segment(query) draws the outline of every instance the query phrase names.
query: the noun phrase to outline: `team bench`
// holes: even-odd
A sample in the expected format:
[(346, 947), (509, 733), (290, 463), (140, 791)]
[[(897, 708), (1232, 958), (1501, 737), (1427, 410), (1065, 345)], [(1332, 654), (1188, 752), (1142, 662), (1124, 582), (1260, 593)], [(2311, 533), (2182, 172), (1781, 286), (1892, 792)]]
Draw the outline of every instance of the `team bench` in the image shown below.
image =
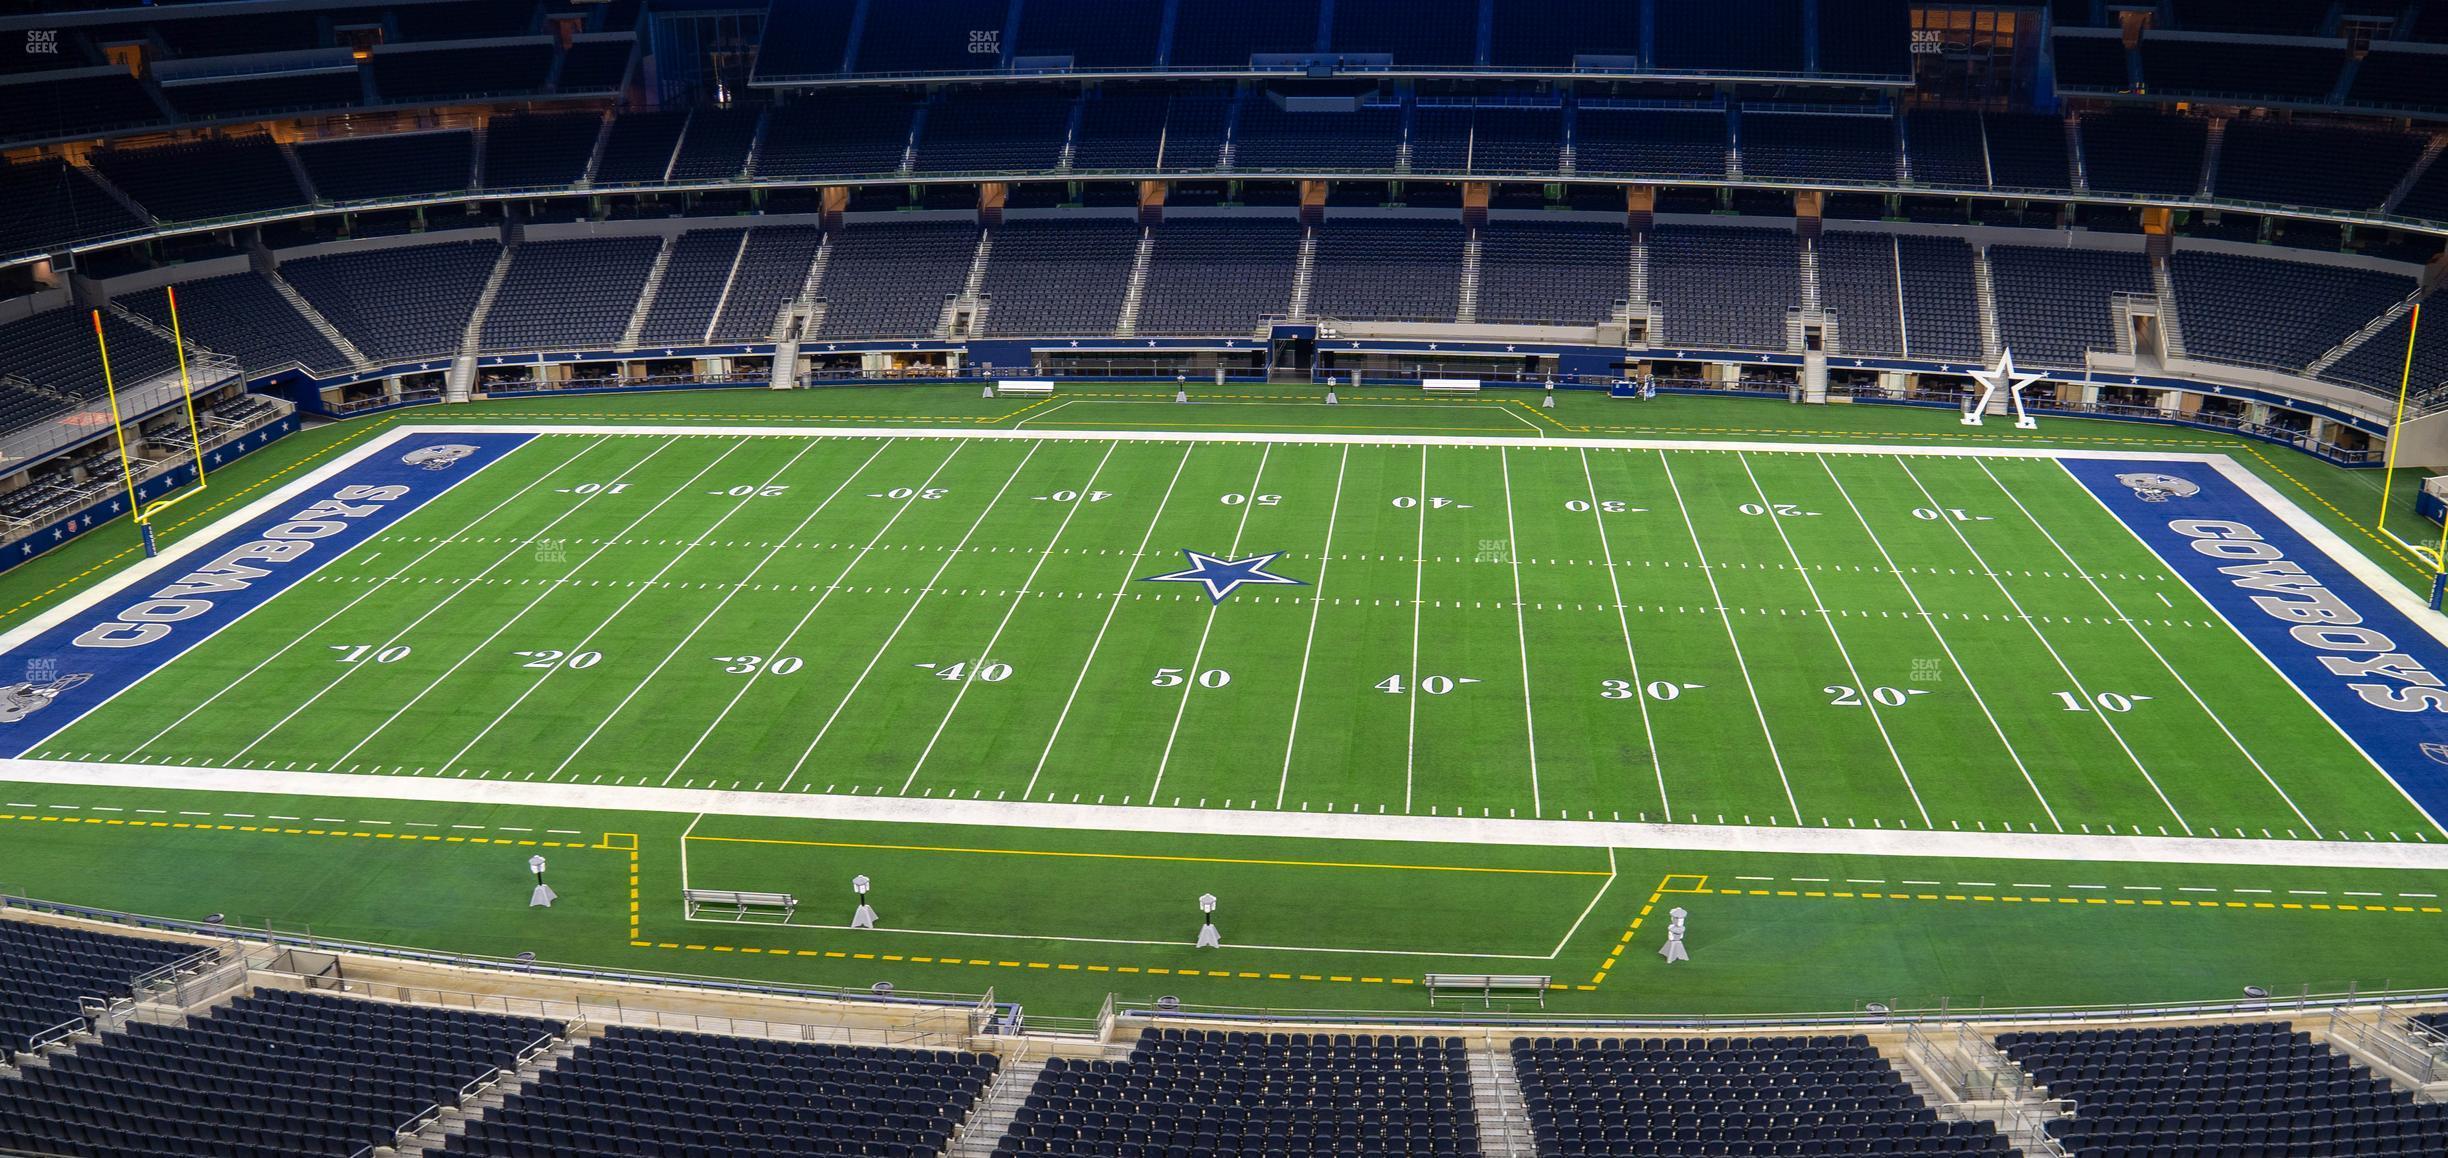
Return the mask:
[(998, 395), (1031, 396), (1042, 396), (1051, 395), (1054, 391), (1054, 383), (1049, 380), (1004, 380), (996, 383), (995, 388)]
[(1421, 383), (1423, 390), (1429, 392), (1475, 393), (1480, 390), (1481, 381), (1477, 379), (1460, 379), (1424, 378)]
[(788, 893), (727, 890), (687, 889), (684, 893), (685, 916), (695, 920), (709, 909), (718, 910), (717, 915), (727, 915), (734, 921), (744, 921), (751, 917), (778, 914), (781, 922), (787, 923), (795, 912), (797, 901), (794, 895)]
[(1480, 1000), (1485, 1008), (1498, 1001), (1535, 1001), (1542, 1007), (1553, 978), (1547, 975), (1453, 974), (1430, 973), (1421, 979), (1433, 1006), (1441, 997), (1462, 1000)]

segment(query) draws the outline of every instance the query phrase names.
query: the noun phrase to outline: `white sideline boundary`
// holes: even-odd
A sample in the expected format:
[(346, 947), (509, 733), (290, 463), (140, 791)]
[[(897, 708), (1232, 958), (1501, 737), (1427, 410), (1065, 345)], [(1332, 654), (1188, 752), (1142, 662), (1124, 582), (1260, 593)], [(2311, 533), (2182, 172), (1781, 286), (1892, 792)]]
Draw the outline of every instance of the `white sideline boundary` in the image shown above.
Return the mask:
[[(1986, 833), (1446, 817), (1346, 815), (922, 798), (895, 798), (419, 778), (142, 764), (0, 758), (0, 782), (576, 809), (776, 817), (828, 821), (947, 824), (1227, 836), (1504, 844), (1807, 855), (1949, 857), (2034, 861), (2171, 862), (2249, 866), (2448, 870), (2448, 843)], [(743, 437), (1142, 442), (1163, 444), (1390, 445), (1906, 456), (1944, 458), (2189, 462), (2209, 465), (2447, 647), (2448, 620), (2326, 526), (2227, 455), (2195, 452), (1536, 437), (847, 427), (752, 427), (676, 424), (449, 423), (399, 426), (190, 534), (153, 559), (131, 566), (0, 635), (3, 654), (129, 588), (153, 580), (230, 530), (280, 507), (406, 438), (468, 432), (631, 437)]]
[(0, 777), (9, 783), (222, 792), (526, 807), (911, 824), (958, 825), (1236, 837), (1302, 838), (1833, 856), (1886, 856), (2031, 861), (2184, 863), (2276, 867), (2448, 870), (2448, 843), (1983, 833), (1906, 829), (1804, 828), (1489, 818), (1355, 815), (1209, 809), (627, 787), (37, 760), (0, 761)]

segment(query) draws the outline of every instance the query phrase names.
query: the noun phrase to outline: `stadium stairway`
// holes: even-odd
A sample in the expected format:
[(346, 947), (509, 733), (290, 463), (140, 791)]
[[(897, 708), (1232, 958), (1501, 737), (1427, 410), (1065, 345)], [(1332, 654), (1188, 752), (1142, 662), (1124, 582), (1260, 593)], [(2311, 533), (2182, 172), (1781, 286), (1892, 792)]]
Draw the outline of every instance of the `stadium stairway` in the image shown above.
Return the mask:
[(443, 1149), (453, 1137), (465, 1133), (469, 1122), (503, 1106), (511, 1096), (526, 1090), (564, 1063), (600, 1033), (599, 1026), (574, 1025), (555, 1049), (539, 1055), (516, 1070), (514, 1076), (487, 1089), (458, 1107), (447, 1107), (419, 1133), (390, 1148), (389, 1153), (405, 1158)]
[(1527, 1115), (1525, 1099), (1509, 1048), (1499, 1048), (1491, 1038), (1483, 1038), (1470, 1047), (1468, 1065), (1482, 1154), (1487, 1158), (1532, 1158), (1536, 1153), (1536, 1137)]
[(1986, 249), (1976, 245), (1973, 249), (1974, 281), (1975, 297), (1978, 307), (1979, 331), (1983, 361), (1994, 365), (2004, 347), (1999, 325), (1993, 276)]
[(2187, 357), (2180, 317), (2180, 310), (2167, 257), (2152, 257), (2150, 264), (2159, 313), (2158, 320), (2167, 354), (2171, 359)]
[[(778, 342), (815, 334), (821, 324), (824, 310), (822, 288), (833, 253), (834, 234), (828, 232), (820, 240), (798, 293), (777, 314), (769, 339)], [(792, 353), (795, 361), (795, 344)]]
[(1046, 1066), (1046, 1059), (1029, 1057), (1024, 1053), (1005, 1061), (985, 1096), (957, 1130), (946, 1152), (948, 1158), (992, 1158), (1018, 1113), (1035, 1087)]
[(2377, 335), (2391, 328), (2425, 298), (2429, 290), (2419, 288), (2388, 310), (2370, 320), (2354, 333), (2305, 367), (2304, 374), (2308, 377), (2318, 377)]
[(463, 403), (470, 397), (477, 379), (477, 355), (487, 316), (503, 285), (517, 250), (516, 245), (505, 245), (501, 249), (475, 304), (464, 332), (462, 345), (450, 368), (446, 381), (446, 402)]
[(2429, 138), (2422, 154), (2401, 178), (2382, 204), (2381, 212), (2394, 214), (2403, 200), (2437, 162), (2444, 148), (2448, 148), (2448, 135), (2434, 135)]
[(1143, 226), (1136, 247), (1131, 271), (1114, 332), (1119, 337), (1136, 337), (1138, 323), (1145, 297), (1145, 292), (1153, 259), (1155, 242), (1153, 229)]
[(624, 328), (619, 345), (619, 349), (628, 350), (635, 349), (639, 342), (650, 311), (659, 292), (680, 234), (664, 238), (641, 289), (631, 317)]
[(341, 331), (268, 263), (259, 263), (258, 271), (279, 295), (285, 299), (309, 324), (351, 362), (353, 368), (360, 371), (372, 368), (372, 361)]

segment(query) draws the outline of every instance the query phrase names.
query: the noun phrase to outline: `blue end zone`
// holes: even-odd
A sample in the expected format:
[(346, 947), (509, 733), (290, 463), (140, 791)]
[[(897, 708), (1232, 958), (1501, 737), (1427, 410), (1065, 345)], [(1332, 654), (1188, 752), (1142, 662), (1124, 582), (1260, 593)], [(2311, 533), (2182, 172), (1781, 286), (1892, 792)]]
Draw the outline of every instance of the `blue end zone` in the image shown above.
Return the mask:
[(0, 655), (0, 670), (19, 682), (0, 684), (0, 753), (19, 756), (106, 701), (529, 440), (531, 435), (468, 432), (406, 437), (260, 515), (186, 550), (168, 565)]
[(2208, 463), (2068, 459), (2060, 462), (2241, 634), (2436, 822), (2448, 815), (2448, 679), (2448, 648), (2390, 601), (2332, 559)]

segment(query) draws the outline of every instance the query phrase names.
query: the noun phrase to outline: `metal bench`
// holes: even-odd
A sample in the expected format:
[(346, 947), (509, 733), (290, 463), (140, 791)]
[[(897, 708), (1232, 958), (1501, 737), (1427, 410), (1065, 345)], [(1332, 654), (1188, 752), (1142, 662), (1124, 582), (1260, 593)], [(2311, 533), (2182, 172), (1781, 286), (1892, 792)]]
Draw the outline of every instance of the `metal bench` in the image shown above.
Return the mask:
[(1480, 390), (1481, 380), (1474, 379), (1424, 378), (1421, 384), (1424, 391), (1435, 392), (1475, 393)]
[(995, 383), (998, 395), (1033, 396), (1051, 395), (1054, 391), (1054, 382), (1050, 380), (1006, 380)]
[(777, 914), (780, 922), (787, 923), (796, 911), (797, 899), (790, 893), (725, 890), (688, 889), (684, 891), (685, 916), (695, 920), (710, 910), (717, 910), (716, 916), (728, 915), (735, 922), (748, 920), (751, 916), (766, 916)]
[(1439, 999), (1478, 1000), (1487, 1008), (1499, 1001), (1536, 1001), (1542, 1008), (1553, 978), (1548, 975), (1448, 974), (1431, 973), (1421, 979), (1433, 1007)]

